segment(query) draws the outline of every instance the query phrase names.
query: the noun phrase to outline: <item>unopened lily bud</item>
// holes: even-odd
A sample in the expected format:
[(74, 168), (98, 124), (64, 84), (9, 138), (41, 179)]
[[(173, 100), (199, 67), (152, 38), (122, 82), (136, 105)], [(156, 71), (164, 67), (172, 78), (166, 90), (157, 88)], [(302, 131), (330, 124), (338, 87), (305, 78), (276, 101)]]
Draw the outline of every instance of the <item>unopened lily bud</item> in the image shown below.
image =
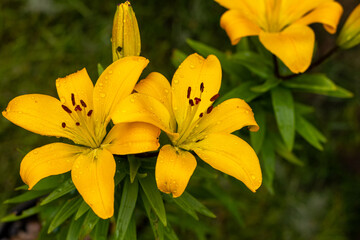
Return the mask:
[(359, 44), (360, 42), (360, 3), (352, 12), (346, 21), (343, 27), (337, 40), (337, 45), (343, 48), (347, 49), (355, 46)]
[(141, 49), (141, 43), (139, 30), (137, 20), (134, 12), (129, 1), (128, 1), (117, 6), (117, 9), (114, 17), (112, 35), (111, 41), (112, 43), (112, 48), (113, 62), (121, 58), (128, 56), (139, 56)]

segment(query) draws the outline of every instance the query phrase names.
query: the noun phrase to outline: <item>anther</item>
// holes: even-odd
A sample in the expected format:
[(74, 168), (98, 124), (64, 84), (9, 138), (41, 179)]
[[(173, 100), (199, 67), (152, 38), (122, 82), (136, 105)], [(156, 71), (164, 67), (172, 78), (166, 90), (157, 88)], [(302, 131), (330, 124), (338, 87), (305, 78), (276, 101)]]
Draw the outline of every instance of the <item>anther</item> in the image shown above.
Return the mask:
[(62, 107), (66, 112), (70, 114), (71, 113), (73, 112), (67, 107), (68, 106), (62, 105)]
[(210, 101), (213, 102), (221, 95), (218, 94), (216, 94), (212, 97), (211, 97)]
[(194, 106), (194, 103), (192, 99), (190, 99), (189, 102), (190, 105), (193, 106)]
[(207, 112), (207, 114), (211, 113), (212, 109), (213, 111), (213, 106), (209, 106), (211, 107), (208, 107)]
[(72, 92), (71, 97), (72, 105), (75, 106), (75, 97), (73, 93)]
[(85, 108), (87, 107), (86, 103), (82, 100), (80, 100), (81, 105)]
[(201, 101), (201, 99), (196, 97), (194, 98), (195, 102), (196, 105), (200, 103)]
[(89, 116), (90, 117), (93, 111), (94, 110), (89, 110), (89, 113), (88, 111), (87, 116)]
[(187, 97), (189, 100), (191, 92), (191, 87), (188, 87), (187, 93)]
[(200, 85), (200, 91), (203, 92), (204, 90), (204, 85), (203, 81)]
[(199, 118), (203, 117), (203, 113), (200, 113), (199, 117), (201, 117)]
[(77, 105), (74, 110), (77, 111), (82, 111), (82, 107), (81, 109), (80, 105)]
[(66, 123), (64, 122), (62, 122), (62, 127), (65, 128), (66, 127)]
[(79, 126), (81, 124), (78, 122), (76, 122), (76, 126)]

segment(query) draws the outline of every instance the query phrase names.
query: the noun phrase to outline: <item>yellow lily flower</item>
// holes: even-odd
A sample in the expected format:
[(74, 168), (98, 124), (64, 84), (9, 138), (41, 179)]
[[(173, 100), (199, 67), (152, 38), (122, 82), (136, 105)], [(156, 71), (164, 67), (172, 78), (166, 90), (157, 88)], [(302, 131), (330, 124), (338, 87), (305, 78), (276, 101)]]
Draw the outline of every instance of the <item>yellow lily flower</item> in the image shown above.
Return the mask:
[(254, 118), (251, 108), (243, 100), (235, 98), (227, 100), (216, 107), (211, 106), (217, 97), (221, 82), (221, 66), (219, 61), (215, 56), (211, 55), (206, 59), (194, 53), (188, 57), (179, 67), (173, 77), (171, 86), (166, 78), (159, 73), (152, 73), (145, 79), (139, 82), (135, 88), (137, 92), (127, 97), (113, 115), (113, 121), (117, 123), (137, 121), (145, 122), (155, 125), (166, 132), (172, 144), (166, 145), (161, 148), (157, 159), (155, 172), (157, 185), (162, 192), (172, 193), (173, 197), (179, 197), (184, 191), (197, 164), (195, 157), (190, 151), (194, 151), (199, 157), (213, 167), (242, 181), (251, 190), (255, 192), (261, 184), (262, 178), (259, 162), (254, 150), (243, 140), (231, 133), (245, 126), (250, 126), (250, 131), (257, 131), (259, 128)]
[(111, 64), (102, 74), (94, 87), (92, 82), (85, 69), (79, 71), (64, 78), (56, 79), (56, 87), (60, 100), (50, 96), (38, 94), (23, 95), (13, 99), (2, 113), (8, 120), (21, 127), (37, 134), (68, 138), (78, 145), (72, 145), (64, 143), (52, 143), (33, 150), (27, 154), (21, 162), (20, 171), (21, 178), (31, 189), (40, 180), (51, 175), (61, 174), (71, 170), (72, 181), (84, 200), (98, 216), (104, 219), (112, 217), (114, 209), (114, 178), (116, 166), (113, 154), (130, 154), (156, 150), (159, 146), (158, 139), (160, 132), (158, 128), (146, 123), (124, 123), (115, 125), (106, 136), (106, 128), (119, 102), (131, 93), (142, 71), (148, 65), (148, 60), (142, 57), (126, 57)]
[(259, 40), (264, 46), (268, 50), (282, 60), (285, 65), (294, 73), (303, 73), (310, 65), (312, 57), (315, 39), (313, 30), (306, 25), (314, 23), (322, 23), (326, 31), (332, 34), (336, 32), (337, 26), (343, 10), (340, 4), (332, 0), (214, 0), (229, 10), (224, 13), (220, 20), (220, 25), (227, 33), (233, 45), (236, 45), (242, 37), (251, 36), (259, 36)]

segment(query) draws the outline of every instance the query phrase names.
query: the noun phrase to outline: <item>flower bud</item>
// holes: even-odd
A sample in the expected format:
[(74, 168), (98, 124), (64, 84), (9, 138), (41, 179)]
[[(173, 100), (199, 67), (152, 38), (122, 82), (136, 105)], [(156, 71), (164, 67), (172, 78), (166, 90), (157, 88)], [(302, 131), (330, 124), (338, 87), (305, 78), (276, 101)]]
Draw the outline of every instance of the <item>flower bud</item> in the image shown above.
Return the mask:
[(117, 9), (114, 17), (112, 35), (111, 41), (112, 43), (112, 48), (113, 62), (121, 58), (128, 56), (139, 56), (141, 49), (141, 43), (139, 30), (137, 20), (134, 12), (131, 6), (129, 1), (128, 1), (117, 6)]
[(360, 3), (352, 12), (346, 21), (343, 27), (337, 40), (337, 45), (343, 48), (347, 49), (355, 46), (360, 43)]

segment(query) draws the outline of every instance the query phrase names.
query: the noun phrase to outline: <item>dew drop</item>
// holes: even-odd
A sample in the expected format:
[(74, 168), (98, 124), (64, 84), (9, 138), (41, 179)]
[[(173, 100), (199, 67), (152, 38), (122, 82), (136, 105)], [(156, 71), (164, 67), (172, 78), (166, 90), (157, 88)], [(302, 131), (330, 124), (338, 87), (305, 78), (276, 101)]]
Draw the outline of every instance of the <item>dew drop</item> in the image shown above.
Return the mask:
[(253, 175), (251, 175), (251, 177), (254, 181), (256, 177)]
[(196, 68), (195, 67), (195, 65), (191, 64), (190, 67), (192, 69)]
[(104, 98), (106, 95), (105, 93), (100, 93), (100, 97)]
[(38, 154), (38, 151), (36, 150), (32, 153), (37, 154)]
[(63, 97), (61, 97), (60, 100), (63, 105), (65, 102), (65, 98)]
[(134, 103), (135, 101), (132, 97), (130, 100), (131, 103)]
[(102, 87), (103, 85), (103, 83), (99, 83), (99, 87)]
[(175, 79), (174, 78), (174, 83), (177, 84), (179, 83), (179, 80)]
[(249, 111), (247, 110), (244, 112), (247, 114), (249, 114)]
[(163, 90), (166, 92), (164, 93), (169, 93), (169, 90), (167, 89)]
[(114, 72), (111, 70), (107, 73), (112, 74)]
[(60, 82), (57, 81), (56, 83), (56, 87), (59, 88), (61, 86)]

